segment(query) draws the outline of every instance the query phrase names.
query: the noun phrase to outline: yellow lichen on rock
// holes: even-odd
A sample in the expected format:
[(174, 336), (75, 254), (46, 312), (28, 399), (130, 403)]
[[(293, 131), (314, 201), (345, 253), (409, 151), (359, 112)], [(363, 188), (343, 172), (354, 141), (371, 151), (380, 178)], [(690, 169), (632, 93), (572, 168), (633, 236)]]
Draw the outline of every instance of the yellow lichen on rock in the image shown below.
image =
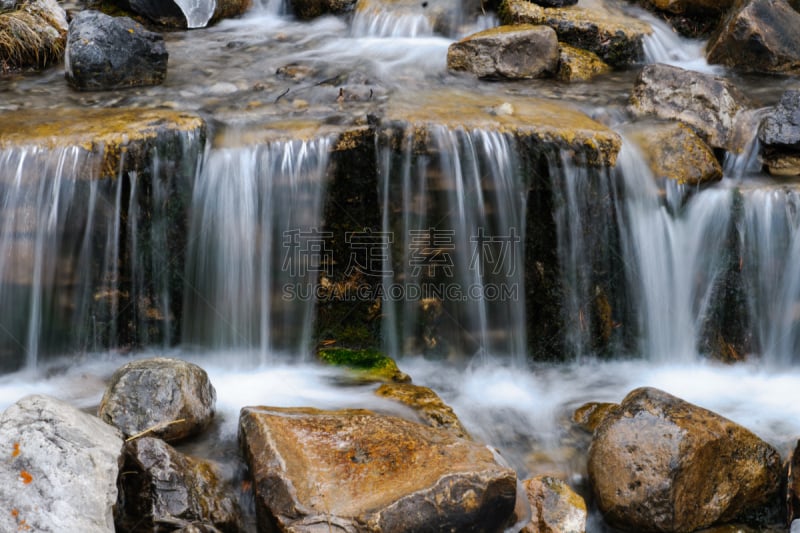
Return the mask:
[(559, 68), (556, 77), (561, 81), (570, 82), (589, 81), (594, 77), (611, 71), (611, 67), (599, 58), (595, 53), (585, 50), (563, 43), (559, 43), (560, 55), (560, 59)]

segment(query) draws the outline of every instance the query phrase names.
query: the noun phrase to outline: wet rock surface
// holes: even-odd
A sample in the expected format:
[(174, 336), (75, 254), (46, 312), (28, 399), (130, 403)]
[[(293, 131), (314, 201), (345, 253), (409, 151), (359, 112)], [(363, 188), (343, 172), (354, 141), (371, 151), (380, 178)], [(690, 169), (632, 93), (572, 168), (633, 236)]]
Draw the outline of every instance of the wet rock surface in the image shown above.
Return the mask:
[(128, 363), (116, 371), (112, 377), (99, 407), (99, 418), (120, 429), (127, 438), (145, 432), (150, 436), (158, 437), (170, 442), (180, 440), (198, 433), (208, 426), (214, 416), (216, 394), (205, 371), (196, 365), (178, 359), (154, 358)]
[(730, 136), (738, 113), (749, 106), (749, 99), (730, 82), (725, 79), (711, 75), (687, 70), (663, 64), (651, 64), (643, 68), (633, 89), (630, 99), (630, 110), (637, 116), (653, 115), (659, 118), (677, 120), (691, 127), (713, 148), (727, 148), (731, 143)]
[(513, 470), (499, 465), (488, 447), (455, 437), (449, 432), (364, 410), (328, 411), (295, 408), (245, 407), (240, 418), (240, 441), (254, 481), (257, 514), (261, 528), (277, 527), (281, 530), (300, 532), (327, 531), (394, 531), (398, 532), (454, 530), (461, 531), (502, 531), (511, 519), (516, 499), (516, 476)]
[(784, 93), (779, 103), (767, 113), (760, 125), (758, 137), (762, 147), (762, 159), (772, 175), (788, 176), (793, 175), (800, 175), (800, 90), (789, 90)]
[(124, 450), (124, 465), (119, 480), (119, 498), (115, 513), (116, 530), (133, 533), (155, 531), (168, 526), (186, 530), (234, 532), (244, 531), (241, 519), (241, 511), (231, 489), (221, 480), (214, 463), (182, 454), (160, 439), (149, 437), (143, 437), (126, 443)]
[(608, 64), (617, 67), (639, 62), (643, 59), (643, 38), (652, 32), (650, 26), (630, 17), (588, 7), (544, 8), (526, 0), (505, 0), (497, 12), (503, 24), (529, 24), (550, 26), (556, 31), (559, 41), (593, 52)]
[(697, 185), (717, 181), (723, 177), (722, 168), (710, 147), (689, 127), (679, 122), (655, 123), (640, 123), (634, 128), (627, 128), (624, 133), (639, 146), (655, 178), (674, 180), (680, 184)]
[(781, 483), (782, 471), (780, 456), (774, 448), (746, 429), (712, 412), (696, 406), (657, 389), (641, 388), (630, 392), (621, 403), (618, 411), (609, 414), (596, 429), (589, 451), (588, 472), (598, 507), (608, 522), (626, 530), (670, 532), (690, 531), (733, 520), (743, 514), (769, 505), (775, 498)]
[(0, 442), (3, 448), (3, 459), (0, 464), (0, 530), (5, 532), (28, 531), (78, 531), (90, 533), (114, 532), (112, 509), (117, 497), (116, 482), (120, 464), (123, 442), (118, 431), (100, 420), (52, 397), (36, 395), (26, 397), (11, 406), (0, 415)]
[(797, 30), (800, 25), (800, 15), (786, 0), (739, 0), (732, 9), (732, 13), (723, 23), (721, 29), (707, 44), (707, 57), (710, 63), (722, 64), (740, 71), (789, 74), (800, 75), (800, 34)]
[(554, 30), (548, 26), (518, 25), (514, 26), (502, 26), (474, 34), (449, 46), (447, 60), (450, 71), (470, 72), (481, 78), (527, 79), (552, 75), (556, 70), (559, 58), (558, 41)]
[(463, 426), (454, 411), (431, 388), (405, 383), (382, 384), (375, 392), (378, 396), (399, 402), (412, 408), (424, 422), (433, 427), (441, 428), (450, 431), (458, 437), (469, 439), (469, 434)]
[(528, 498), (531, 509), (531, 518), (530, 523), (523, 527), (520, 533), (582, 533), (586, 532), (587, 508), (583, 498), (576, 493), (562, 480), (548, 476), (538, 476), (527, 480), (522, 483)]
[(70, 24), (65, 61), (66, 78), (70, 86), (78, 90), (108, 90), (161, 84), (166, 77), (168, 56), (163, 37), (157, 33), (149, 31), (140, 24), (127, 17), (112, 17), (96, 11), (83, 11), (76, 16)]
[(595, 76), (606, 73), (611, 72), (611, 67), (599, 58), (595, 53), (565, 44), (559, 42), (559, 64), (556, 78), (561, 81), (570, 82), (583, 82), (591, 80)]

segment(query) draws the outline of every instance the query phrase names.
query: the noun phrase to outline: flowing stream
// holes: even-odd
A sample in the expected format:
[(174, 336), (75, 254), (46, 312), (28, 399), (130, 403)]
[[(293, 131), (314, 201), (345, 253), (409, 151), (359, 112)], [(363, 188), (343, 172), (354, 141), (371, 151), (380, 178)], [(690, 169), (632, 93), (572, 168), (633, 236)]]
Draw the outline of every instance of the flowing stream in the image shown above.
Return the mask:
[[(205, 146), (185, 138), (186, 147), (199, 161), (190, 183), (164, 185), (159, 159), (146, 176), (112, 180), (83, 179), (97, 163), (75, 148), (4, 147), (0, 153), (0, 371), (0, 410), (32, 391), (52, 394), (85, 409), (95, 409), (109, 374), (132, 357), (178, 356), (206, 367), (217, 390), (220, 421), (211, 437), (231, 449), (239, 410), (243, 405), (397, 408), (375, 397), (370, 385), (344, 385), (342, 372), (312, 363), (314, 298), (282, 292), (299, 279), (314, 287), (326, 264), (290, 262), (291, 253), (319, 245), (335, 137), (323, 133), (265, 140), (251, 133), (283, 118), (335, 125), (407, 91), (448, 86), (466, 89), (477, 82), (445, 73), (447, 47), (454, 39), (497, 22), (489, 15), (473, 21), (452, 18), (443, 32), (418, 8), (397, 13), (366, 3), (350, 20), (328, 17), (302, 24), (271, 0), (238, 20), (226, 20), (211, 28), (167, 34), (171, 71), (164, 86), (111, 93), (72, 93), (61, 83), (61, 70), (0, 80), (0, 110), (54, 107), (158, 106), (197, 111), (218, 127)], [(586, 466), (568, 420), (572, 410), (588, 401), (619, 401), (636, 386), (655, 386), (733, 419), (779, 447), (784, 457), (800, 434), (800, 403), (789, 401), (800, 387), (800, 190), (795, 182), (776, 184), (753, 168), (752, 151), (726, 164), (723, 182), (701, 190), (663, 191), (632, 144), (625, 142), (616, 168), (597, 174), (559, 153), (550, 158), (549, 173), (556, 200), (553, 213), (564, 305), (561, 311), (565, 363), (527, 360), (526, 275), (525, 244), (537, 236), (527, 229), (529, 176), (522, 174), (517, 140), (501, 131), (432, 127), (427, 154), (416, 153), (413, 127), (404, 132), (400, 151), (375, 142), (381, 235), (392, 237), (372, 267), (385, 283), (402, 291), (382, 307), (383, 346), (416, 383), (434, 388), (453, 407), (470, 433), (498, 449), (523, 476), (544, 471), (566, 472), (580, 486)], [(635, 72), (618, 72), (592, 83), (567, 86), (542, 81), (491, 84), (480, 91), (563, 99), (602, 119), (621, 115)], [(741, 280), (741, 322), (748, 325), (749, 361), (728, 366), (705, 358), (703, 336), (720, 303), (720, 284), (732, 274)], [(591, 350), (592, 319), (586, 305), (600, 294), (589, 272), (600, 263), (617, 272), (620, 282), (608, 299), (626, 301), (631, 313), (613, 325), (616, 341), (602, 358)], [(678, 38), (650, 15), (637, 14), (655, 28), (646, 45), (648, 59), (708, 71), (699, 43)], [(172, 274), (168, 245), (172, 237), (166, 199), (184, 186), (188, 200), (184, 271)], [(157, 338), (131, 355), (115, 344), (123, 327)], [(768, 91), (752, 87), (758, 101), (775, 102), (783, 86), (778, 82)], [(145, 188), (155, 200), (145, 217), (135, 200)], [(209, 7), (193, 3), (191, 25), (201, 25)], [(345, 105), (336, 101), (342, 87), (357, 98)], [(169, 316), (181, 297), (182, 321)], [(601, 218), (587, 218), (590, 204)], [(283, 67), (284, 78), (270, 75)]]

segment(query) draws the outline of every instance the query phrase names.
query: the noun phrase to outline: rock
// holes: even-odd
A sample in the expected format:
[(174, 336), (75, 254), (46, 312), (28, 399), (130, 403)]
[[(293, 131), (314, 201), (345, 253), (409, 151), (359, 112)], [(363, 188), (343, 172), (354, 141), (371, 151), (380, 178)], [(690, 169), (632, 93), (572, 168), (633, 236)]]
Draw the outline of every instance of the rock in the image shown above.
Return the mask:
[(729, 138), (735, 123), (737, 114), (749, 106), (749, 101), (739, 90), (723, 78), (662, 64), (651, 64), (643, 68), (633, 89), (630, 100), (630, 111), (636, 116), (654, 115), (660, 118), (680, 121), (693, 128), (704, 141), (714, 148), (728, 149), (731, 143)]
[(163, 83), (166, 76), (168, 55), (161, 35), (147, 30), (140, 24), (127, 17), (112, 17), (96, 11), (82, 11), (70, 23), (65, 60), (66, 79), (71, 87), (78, 90), (108, 90), (132, 87), (156, 85)]
[(739, 0), (721, 26), (719, 32), (709, 41), (706, 51), (708, 61), (746, 72), (758, 72), (800, 75), (800, 29), (800, 15), (786, 0)]
[(600, 59), (595, 53), (585, 50), (563, 43), (559, 43), (559, 64), (556, 78), (561, 81), (568, 82), (574, 82), (589, 81), (594, 77), (611, 71), (611, 67)]
[(310, 20), (325, 15), (341, 15), (352, 11), (358, 0), (290, 0), (292, 11), (300, 20)]
[(408, 383), (388, 383), (380, 386), (375, 392), (377, 396), (397, 401), (412, 408), (427, 425), (448, 430), (458, 437), (469, 439), (469, 434), (463, 426), (451, 407), (445, 403), (434, 391), (427, 387), (419, 386)]
[(787, 523), (791, 525), (800, 517), (800, 440), (798, 440), (794, 450), (789, 458), (788, 462), (786, 496)]
[(523, 481), (523, 486), (527, 494), (531, 509), (531, 518), (530, 523), (523, 527), (520, 533), (584, 533), (586, 529), (587, 509), (584, 500), (563, 481), (554, 477), (540, 476)]
[(614, 166), (621, 143), (620, 136), (573, 107), (550, 100), (509, 95), (494, 97), (490, 95), (456, 90), (439, 90), (435, 91), (407, 91), (391, 100), (384, 119), (385, 126), (398, 134), (395, 138), (395, 143), (402, 143), (406, 137), (402, 132), (409, 128), (414, 129), (414, 138), (425, 146), (430, 128), (444, 126), (454, 129), (497, 131), (505, 132), (521, 141), (524, 157), (535, 156), (537, 152), (550, 153), (554, 150), (565, 150), (574, 154), (576, 161), (583, 165), (596, 166)]
[(719, 14), (727, 12), (733, 5), (736, 0), (648, 0), (648, 3), (657, 10), (674, 14)]
[(534, 0), (533, 3), (543, 7), (556, 7), (556, 8), (572, 6), (578, 3), (578, 0)]
[(330, 365), (344, 367), (352, 370), (358, 378), (363, 380), (385, 382), (385, 381), (402, 383), (412, 381), (409, 376), (399, 370), (394, 360), (377, 350), (371, 349), (352, 349), (333, 347), (319, 349), (318, 357), (321, 361)]
[(624, 128), (625, 135), (639, 146), (655, 178), (673, 180), (681, 184), (696, 185), (720, 180), (723, 174), (721, 166), (710, 147), (690, 128), (679, 122), (636, 122), (634, 127)]
[(572, 415), (571, 420), (580, 428), (589, 433), (593, 433), (606, 416), (614, 412), (619, 408), (618, 404), (606, 402), (589, 402), (577, 408)]
[(0, 114), (0, 148), (9, 148), (15, 146), (35, 146), (45, 148), (75, 147), (92, 154), (85, 158), (97, 164), (93, 166), (75, 171), (88, 179), (117, 178), (121, 172), (133, 170), (140, 172), (152, 167), (155, 154), (164, 160), (171, 160), (177, 165), (190, 163), (181, 159), (186, 156), (183, 148), (194, 140), (201, 148), (205, 138), (206, 124), (198, 115), (162, 109), (84, 109), (61, 109), (56, 117), (49, 109), (16, 111)]
[(144, 437), (127, 442), (124, 449), (124, 465), (119, 484), (119, 497), (116, 512), (116, 526), (119, 531), (157, 531), (162, 524), (179, 525), (186, 528), (205, 523), (204, 528), (195, 530), (216, 531), (243, 531), (239, 507), (233, 494), (228, 493), (213, 463), (182, 454), (160, 439), (149, 437)]
[(176, 29), (205, 27), (210, 23), (225, 18), (234, 17), (244, 14), (252, 5), (252, 0), (201, 0), (197, 1), (183, 0), (113, 0), (122, 8), (145, 17), (159, 25)]
[(619, 410), (608, 415), (595, 431), (588, 457), (588, 473), (598, 507), (608, 522), (621, 528), (636, 531), (685, 532), (733, 520), (745, 513), (760, 509), (774, 499), (781, 483), (782, 470), (780, 456), (774, 448), (746, 429), (714, 413), (653, 388), (641, 388), (633, 391), (621, 402)]
[(616, 67), (638, 62), (644, 58), (643, 37), (652, 33), (650, 26), (631, 17), (615, 14), (603, 9), (586, 7), (552, 8), (544, 8), (525, 0), (504, 0), (499, 10), (498, 14), (503, 24), (529, 24), (550, 26), (556, 31), (559, 41), (594, 53), (607, 63)]
[(121, 430), (127, 437), (139, 434), (147, 430), (147, 434), (171, 442), (198, 434), (210, 423), (214, 415), (216, 394), (205, 371), (196, 365), (177, 359), (153, 358), (131, 362), (118, 369), (112, 377), (100, 404), (99, 411), (100, 418)]
[(448, 69), (452, 71), (470, 72), (481, 78), (529, 79), (552, 75), (556, 71), (559, 58), (558, 41), (554, 30), (549, 27), (524, 24), (512, 26), (502, 26), (479, 32), (450, 45), (447, 56)]
[(257, 514), (260, 528), (278, 527), (282, 531), (304, 532), (429, 531), (502, 531), (512, 518), (516, 497), (516, 475), (512, 469), (501, 466), (487, 447), (456, 437), (449, 432), (364, 410), (326, 411), (296, 408), (245, 407), (241, 413), (239, 438), (254, 481)]
[(65, 10), (54, 0), (33, 0), (18, 4), (14, 0), (6, 1), (0, 9), (0, 74), (10, 70), (17, 70), (30, 68), (43, 69), (61, 60), (66, 44), (68, 25)]
[(800, 90), (787, 90), (782, 96), (780, 102), (764, 117), (759, 128), (758, 136), (762, 149), (761, 156), (770, 173), (774, 175), (800, 175)]
[(3, 448), (3, 459), (0, 464), (0, 531), (8, 532), (25, 531), (42, 531), (115, 532), (112, 509), (117, 497), (117, 480), (123, 443), (118, 431), (97, 419), (59, 400), (42, 395), (24, 397), (0, 415), (0, 443)]

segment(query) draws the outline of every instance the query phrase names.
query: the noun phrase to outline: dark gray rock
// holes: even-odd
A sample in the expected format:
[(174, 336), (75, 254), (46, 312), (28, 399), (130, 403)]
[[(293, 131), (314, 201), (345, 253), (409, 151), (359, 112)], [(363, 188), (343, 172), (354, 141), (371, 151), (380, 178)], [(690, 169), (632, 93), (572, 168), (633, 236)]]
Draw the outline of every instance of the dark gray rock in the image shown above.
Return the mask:
[(522, 24), (497, 27), (474, 34), (450, 45), (447, 56), (448, 69), (452, 71), (470, 72), (482, 78), (529, 79), (553, 75), (557, 70), (559, 58), (559, 47), (555, 30), (547, 26)]
[(772, 109), (765, 117), (761, 123), (759, 130), (759, 138), (762, 148), (761, 157), (771, 174), (778, 175), (800, 175), (800, 90), (788, 90), (783, 94), (779, 104)]
[(204, 27), (214, 21), (224, 18), (239, 16), (248, 10), (251, 5), (251, 0), (113, 0), (123, 8), (143, 16), (162, 26), (179, 29)]
[(677, 120), (689, 126), (699, 134), (701, 138), (713, 148), (729, 149), (731, 144), (731, 133), (735, 125), (737, 114), (749, 107), (749, 101), (738, 89), (725, 79), (702, 73), (662, 64), (652, 64), (644, 67), (637, 80), (630, 98), (630, 111), (637, 116), (653, 115), (663, 119)]
[(125, 447), (123, 472), (119, 484), (119, 497), (116, 513), (116, 524), (118, 531), (135, 532), (158, 531), (160, 525), (169, 524), (180, 527), (185, 531), (207, 532), (216, 531), (241, 531), (240, 510), (232, 493), (221, 479), (213, 463), (182, 454), (160, 439), (144, 437), (128, 442)]
[(117, 498), (117, 481), (123, 443), (118, 431), (100, 420), (61, 401), (47, 396), (36, 395), (23, 398), (0, 415), (0, 442), (3, 448), (3, 458), (0, 462), (0, 531), (7, 532), (19, 531), (109, 533), (114, 533), (112, 508)]
[(196, 365), (178, 359), (154, 358), (128, 363), (115, 372), (101, 402), (99, 409), (99, 417), (119, 429), (128, 437), (147, 431), (148, 436), (158, 437), (168, 441), (176, 441), (199, 433), (210, 423), (214, 415), (216, 394), (205, 371)]
[(707, 48), (708, 62), (720, 64), (746, 72), (760, 72), (799, 75), (800, 70), (800, 15), (786, 0), (739, 0), (717, 34), (709, 42)]
[(146, 29), (140, 24), (127, 17), (112, 17), (96, 11), (83, 11), (70, 22), (65, 59), (66, 78), (70, 86), (78, 90), (107, 90), (161, 84), (166, 77), (168, 56), (162, 35)]
[(579, 0), (532, 0), (534, 3), (543, 7), (555, 7), (557, 8), (571, 6), (577, 4)]
[(783, 471), (779, 453), (771, 446), (743, 427), (719, 415), (654, 388), (640, 388), (629, 393), (617, 409), (609, 413), (596, 429), (589, 450), (588, 473), (598, 507), (608, 522), (627, 531), (648, 532), (686, 532), (733, 520), (747, 513), (761, 511), (776, 501)]

